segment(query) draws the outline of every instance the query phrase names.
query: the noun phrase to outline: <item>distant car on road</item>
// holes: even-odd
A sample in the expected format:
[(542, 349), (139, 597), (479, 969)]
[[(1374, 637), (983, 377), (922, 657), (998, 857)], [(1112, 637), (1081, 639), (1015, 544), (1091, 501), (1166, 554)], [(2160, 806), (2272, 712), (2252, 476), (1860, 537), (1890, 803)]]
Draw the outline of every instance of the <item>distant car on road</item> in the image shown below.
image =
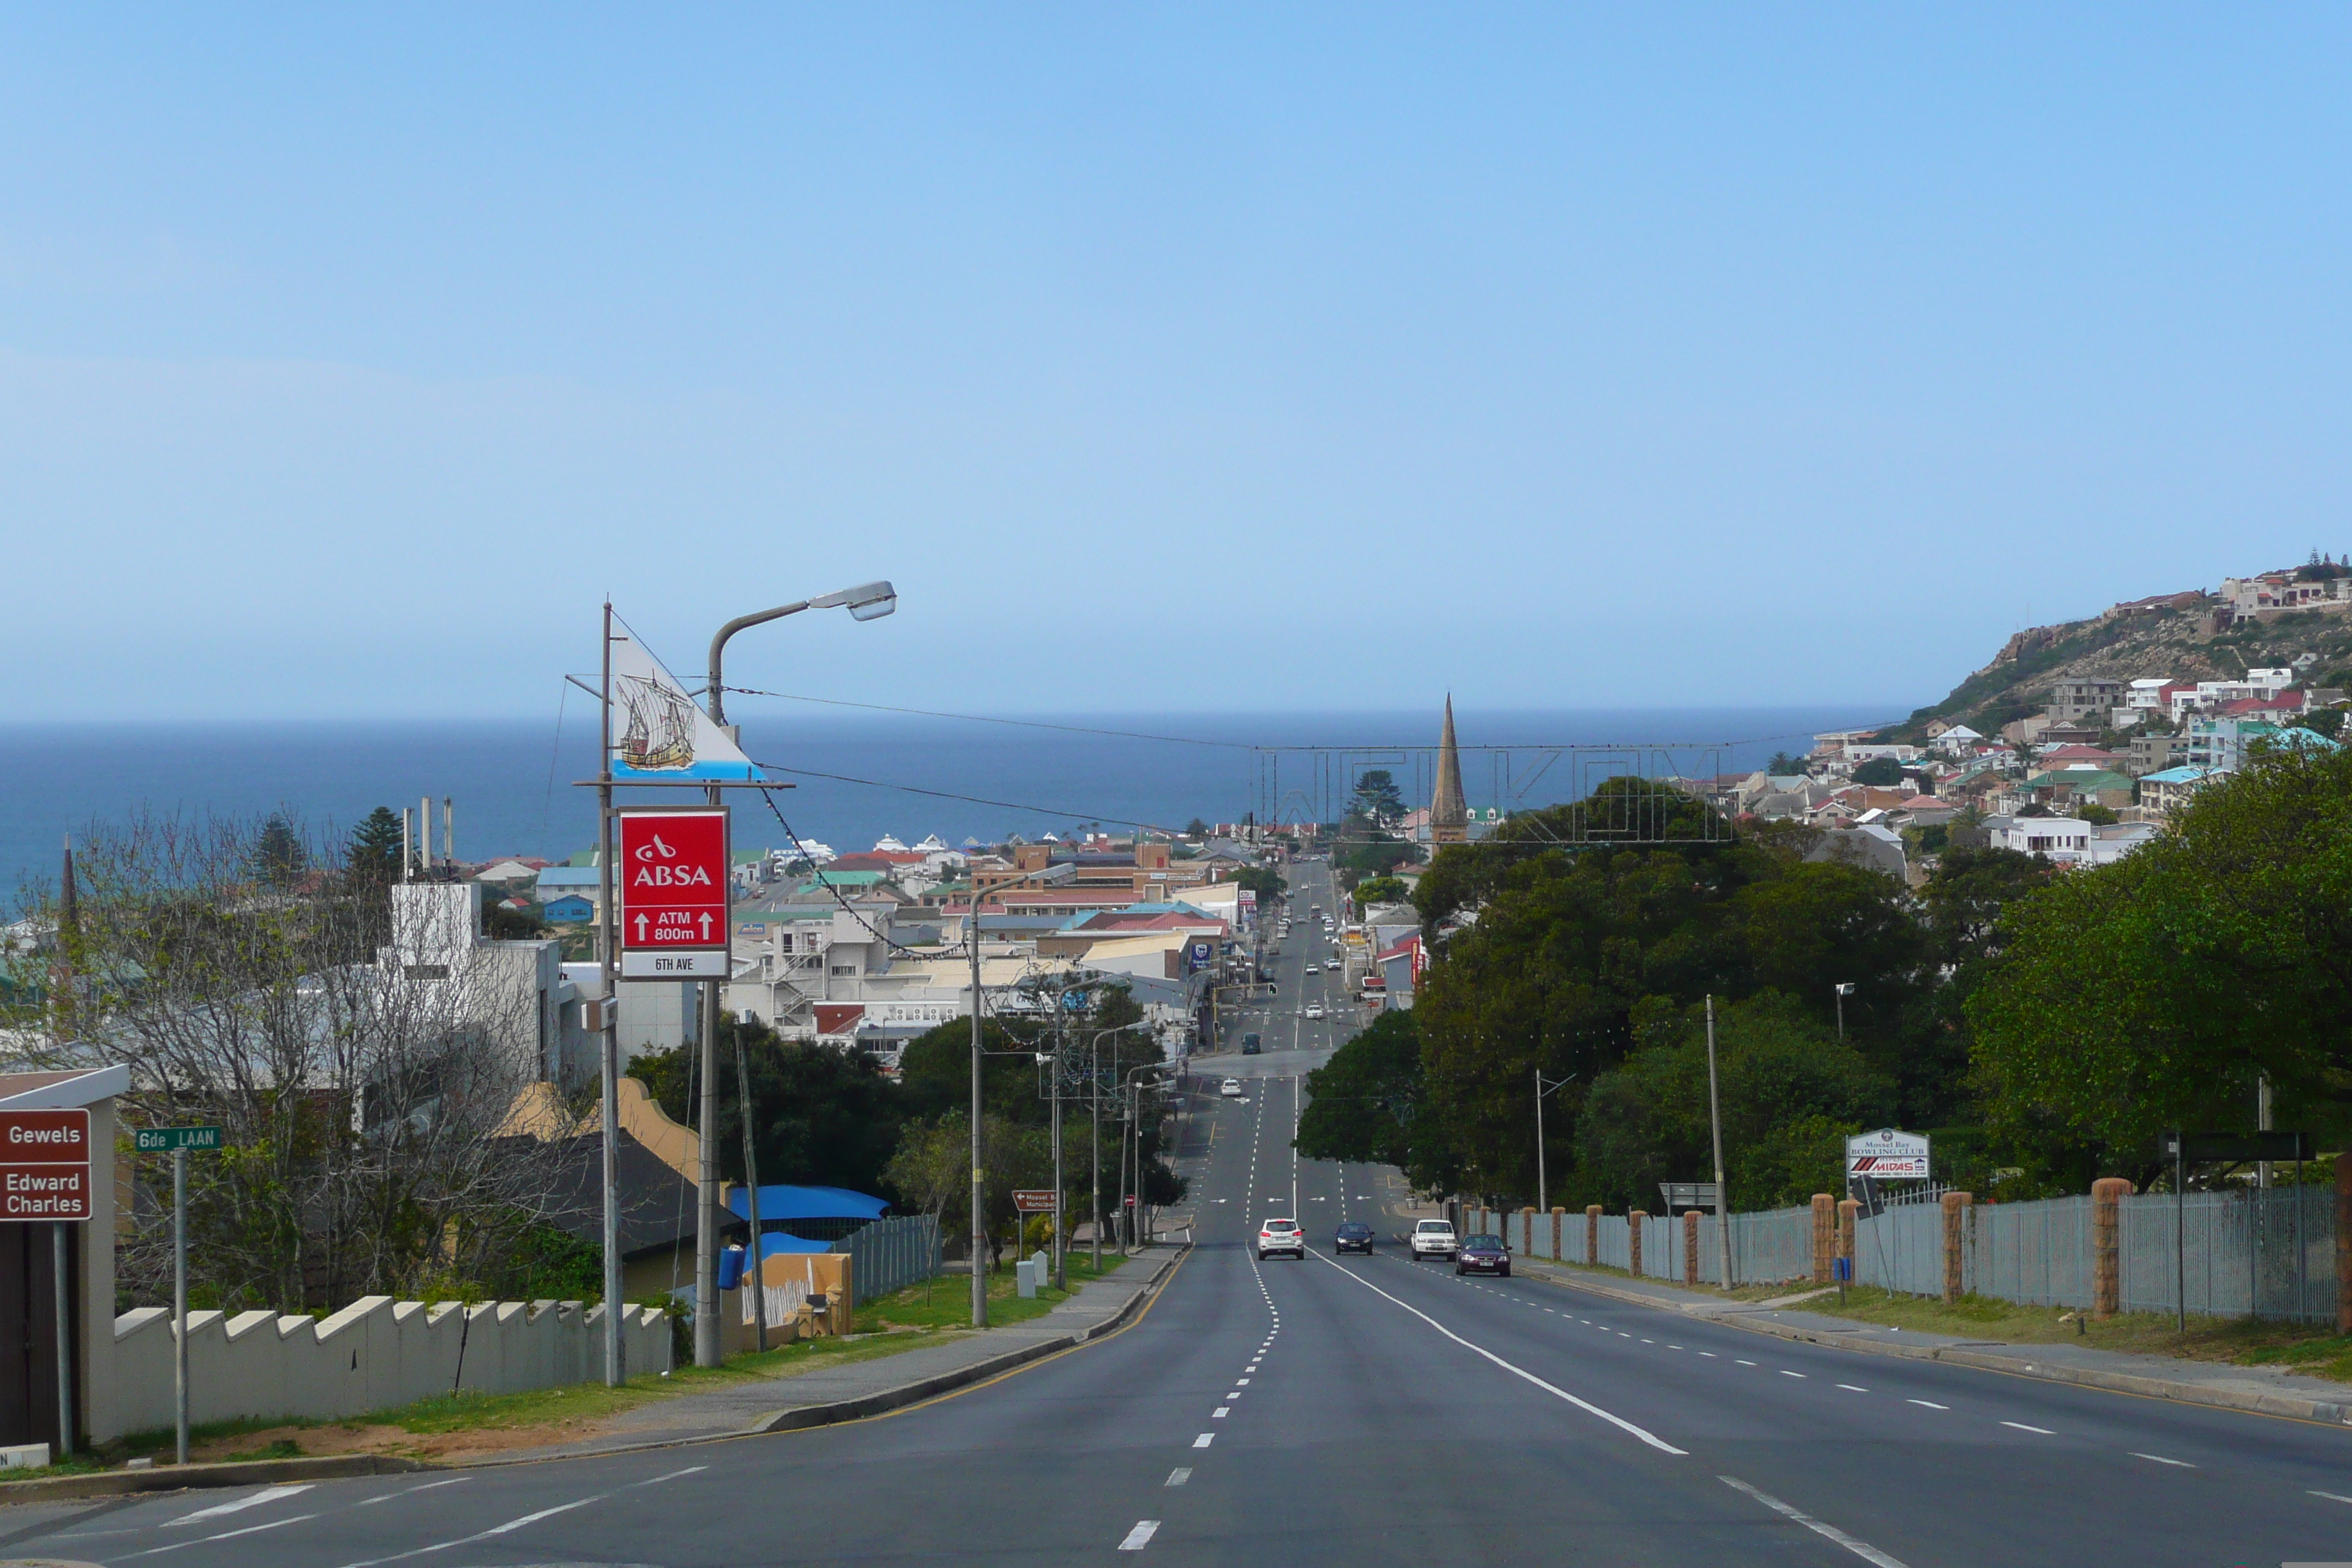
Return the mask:
[(1374, 1233), (1370, 1226), (1362, 1222), (1350, 1221), (1341, 1223), (1335, 1231), (1334, 1248), (1336, 1253), (1357, 1251), (1370, 1256), (1374, 1250)]
[(1504, 1278), (1509, 1277), (1511, 1270), (1507, 1249), (1501, 1237), (1491, 1235), (1475, 1235), (1464, 1240), (1455, 1257), (1455, 1271), (1457, 1275), (1482, 1272)]
[(1244, 1090), (1239, 1078), (1228, 1077), (1223, 1080), (1220, 1089), (1221, 1096), (1231, 1098), (1239, 1098)]
[(1258, 1237), (1256, 1256), (1262, 1261), (1272, 1253), (1286, 1252), (1302, 1261), (1307, 1254), (1303, 1230), (1294, 1218), (1268, 1218), (1263, 1222)]
[(1308, 976), (1319, 975), (1320, 970), (1319, 965), (1310, 964), (1306, 967), (1304, 973)]
[(1308, 1005), (1305, 1012), (1305, 1016), (1309, 1020), (1320, 1020), (1326, 1016), (1325, 1008), (1319, 1004)]
[(1417, 1223), (1410, 1240), (1411, 1252), (1415, 1261), (1433, 1257), (1453, 1261), (1459, 1256), (1460, 1245), (1453, 1226), (1445, 1220), (1422, 1220)]

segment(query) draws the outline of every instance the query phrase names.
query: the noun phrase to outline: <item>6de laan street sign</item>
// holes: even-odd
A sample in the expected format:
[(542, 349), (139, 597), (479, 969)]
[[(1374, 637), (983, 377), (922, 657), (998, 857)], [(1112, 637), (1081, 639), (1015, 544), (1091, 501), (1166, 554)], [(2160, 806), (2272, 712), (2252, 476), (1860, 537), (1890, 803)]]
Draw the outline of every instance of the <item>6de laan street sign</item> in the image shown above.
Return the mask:
[(218, 1126), (187, 1126), (182, 1127), (140, 1129), (135, 1131), (135, 1152), (168, 1152), (178, 1149), (217, 1151), (224, 1147), (222, 1131)]
[(639, 979), (727, 979), (730, 967), (730, 835), (725, 807), (632, 808), (617, 812), (621, 975)]

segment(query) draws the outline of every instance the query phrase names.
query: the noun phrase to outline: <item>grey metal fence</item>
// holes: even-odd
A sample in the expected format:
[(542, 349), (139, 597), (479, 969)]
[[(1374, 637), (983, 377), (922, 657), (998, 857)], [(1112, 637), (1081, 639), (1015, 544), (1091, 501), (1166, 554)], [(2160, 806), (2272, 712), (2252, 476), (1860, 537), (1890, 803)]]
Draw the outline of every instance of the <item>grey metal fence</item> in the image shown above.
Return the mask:
[(2184, 1304), (2189, 1314), (2333, 1322), (2336, 1310), (2335, 1226), (2336, 1194), (2329, 1187), (2291, 1186), (2273, 1189), (2189, 1194), (2182, 1200), (2162, 1194), (2126, 1197), (2120, 1202), (2119, 1226), (2121, 1307), (2126, 1311), (2175, 1312)]
[[(2094, 1205), (2088, 1196), (2075, 1196), (2026, 1203), (1974, 1206), (1969, 1212), (1964, 1262), (1964, 1284), (1973, 1292), (2021, 1303), (2082, 1308), (2094, 1305)], [(1934, 1289), (1939, 1292), (1943, 1284), (1939, 1268)]]
[(831, 1251), (851, 1257), (851, 1295), (854, 1308), (940, 1274), (941, 1266), (941, 1240), (936, 1218), (928, 1215), (890, 1217), (870, 1223), (831, 1247)]

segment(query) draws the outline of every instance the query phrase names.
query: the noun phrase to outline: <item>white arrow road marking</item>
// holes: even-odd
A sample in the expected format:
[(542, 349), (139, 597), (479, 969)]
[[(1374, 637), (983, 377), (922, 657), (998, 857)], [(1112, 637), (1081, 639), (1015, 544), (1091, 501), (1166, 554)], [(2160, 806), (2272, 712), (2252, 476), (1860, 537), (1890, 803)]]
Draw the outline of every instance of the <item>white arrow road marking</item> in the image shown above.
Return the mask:
[(1570, 1394), (1454, 1333), (1430, 1315), (1374, 1285), (1358, 1274), (1317, 1253), (1311, 1256), (1422, 1320), (1442, 1334), (1521, 1379), (1616, 1426), (1658, 1450), (1685, 1458), (1688, 1452), (1675, 1447), (1643, 1428), (1597, 1405)]
[(1785, 1517), (1823, 1536), (1879, 1568), (1906, 1568), (1900, 1561), (1825, 1522), (1818, 1520), (1741, 1480), (1728, 1476), (1718, 1476), (1719, 1479), (1728, 1486), (1751, 1497)]
[(163, 1528), (184, 1525), (229, 1514), (255, 1506), (280, 1500), (310, 1489), (308, 1483), (268, 1488), (242, 1498), (200, 1510), (167, 1521)]

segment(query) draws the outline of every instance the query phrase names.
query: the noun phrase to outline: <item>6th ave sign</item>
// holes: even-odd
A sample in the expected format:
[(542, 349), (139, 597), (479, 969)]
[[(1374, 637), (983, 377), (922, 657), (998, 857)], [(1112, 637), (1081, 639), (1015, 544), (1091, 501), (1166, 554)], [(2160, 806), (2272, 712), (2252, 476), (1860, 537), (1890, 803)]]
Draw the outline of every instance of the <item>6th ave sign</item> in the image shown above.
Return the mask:
[(727, 978), (729, 970), (729, 825), (725, 807), (679, 809), (636, 808), (616, 812), (619, 842), (615, 858), (619, 879), (620, 966), (623, 977), (674, 979)]

